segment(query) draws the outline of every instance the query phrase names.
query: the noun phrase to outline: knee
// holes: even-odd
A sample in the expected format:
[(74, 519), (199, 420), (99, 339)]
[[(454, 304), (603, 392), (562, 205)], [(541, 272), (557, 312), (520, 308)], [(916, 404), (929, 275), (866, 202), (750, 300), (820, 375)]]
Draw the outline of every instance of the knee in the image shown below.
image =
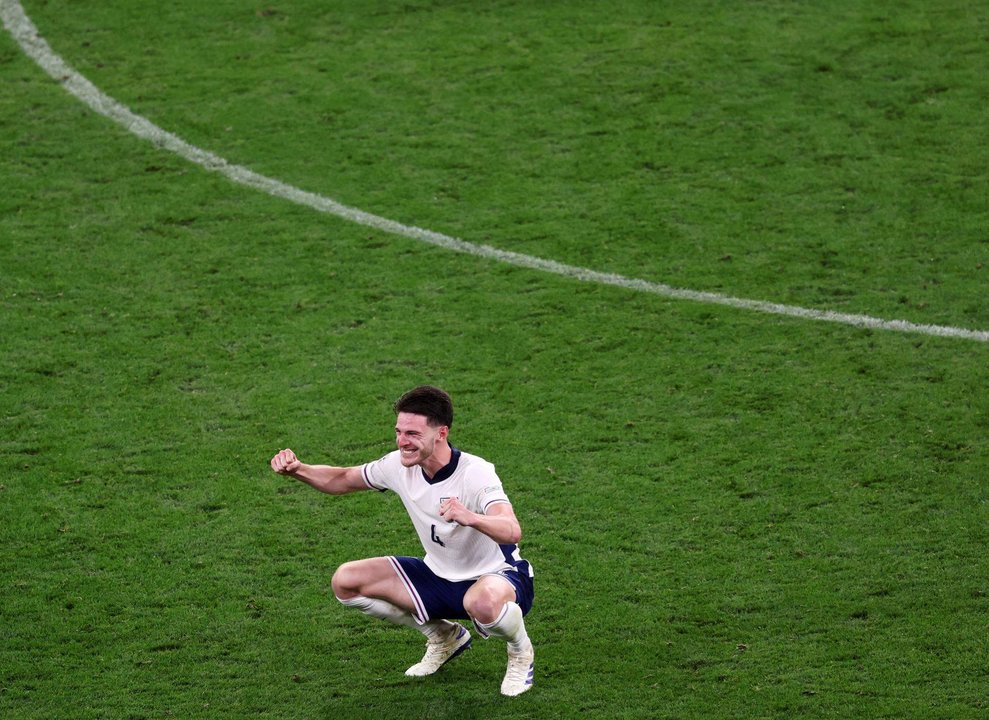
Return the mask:
[(355, 562), (350, 561), (344, 563), (337, 568), (331, 579), (331, 584), (334, 594), (341, 599), (346, 599), (361, 594), (360, 581), (360, 574)]
[(489, 624), (495, 622), (500, 615), (506, 603), (511, 598), (506, 598), (503, 594), (493, 587), (473, 587), (464, 600), (464, 606), (471, 618), (482, 624)]

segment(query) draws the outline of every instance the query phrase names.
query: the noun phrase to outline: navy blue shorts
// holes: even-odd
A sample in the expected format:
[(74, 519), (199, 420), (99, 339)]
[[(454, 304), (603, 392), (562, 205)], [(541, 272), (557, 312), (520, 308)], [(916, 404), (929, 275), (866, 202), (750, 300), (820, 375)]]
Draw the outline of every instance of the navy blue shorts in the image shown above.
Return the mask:
[[(471, 619), (463, 605), (464, 595), (478, 580), (470, 580), (455, 582), (444, 579), (432, 572), (422, 559), (402, 556), (393, 556), (389, 559), (412, 598), (415, 609), (414, 615), (419, 623), (423, 624), (432, 619)], [(534, 595), (533, 583), (527, 561), (516, 563), (516, 569), (490, 574), (502, 577), (515, 587), (516, 601), (525, 616), (532, 607)]]

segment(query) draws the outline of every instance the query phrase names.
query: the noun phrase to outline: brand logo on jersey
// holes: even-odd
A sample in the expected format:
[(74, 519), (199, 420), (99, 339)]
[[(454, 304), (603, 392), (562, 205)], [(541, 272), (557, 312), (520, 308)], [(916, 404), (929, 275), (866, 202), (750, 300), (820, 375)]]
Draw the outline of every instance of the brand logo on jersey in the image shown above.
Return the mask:
[(431, 527), (431, 537), (432, 541), (440, 545), (441, 546), (445, 547), (445, 543), (437, 536), (436, 531), (436, 526), (434, 523)]

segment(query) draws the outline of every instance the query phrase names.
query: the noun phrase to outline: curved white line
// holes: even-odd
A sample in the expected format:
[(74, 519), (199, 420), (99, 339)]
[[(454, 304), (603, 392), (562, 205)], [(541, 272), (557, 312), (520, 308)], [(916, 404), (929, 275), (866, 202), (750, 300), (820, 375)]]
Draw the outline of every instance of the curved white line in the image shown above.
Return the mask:
[(344, 205), (324, 196), (305, 191), (231, 163), (212, 153), (194, 146), (136, 114), (101, 91), (54, 52), (25, 13), (18, 0), (0, 0), (0, 12), (5, 27), (25, 53), (71, 94), (93, 110), (119, 124), (135, 135), (172, 152), (206, 169), (220, 173), (235, 182), (319, 211), (388, 233), (431, 244), (439, 247), (521, 267), (543, 271), (583, 281), (610, 285), (676, 299), (689, 300), (778, 315), (844, 324), (853, 326), (989, 342), (989, 332), (946, 326), (917, 324), (901, 320), (888, 320), (862, 315), (824, 311), (685, 289), (588, 269), (468, 242), (432, 231), (403, 224)]

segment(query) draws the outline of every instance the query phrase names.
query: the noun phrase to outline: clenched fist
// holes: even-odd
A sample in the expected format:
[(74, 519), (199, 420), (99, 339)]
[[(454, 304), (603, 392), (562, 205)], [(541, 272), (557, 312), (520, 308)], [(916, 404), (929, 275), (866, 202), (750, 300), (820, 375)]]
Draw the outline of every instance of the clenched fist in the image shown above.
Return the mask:
[(461, 503), (458, 497), (444, 498), (439, 508), (440, 516), (450, 523), (456, 523), (462, 525), (468, 525), (468, 521), (474, 514)]
[(302, 464), (291, 449), (284, 449), (279, 452), (272, 458), (270, 462), (272, 470), (283, 475), (291, 475), (300, 468)]

